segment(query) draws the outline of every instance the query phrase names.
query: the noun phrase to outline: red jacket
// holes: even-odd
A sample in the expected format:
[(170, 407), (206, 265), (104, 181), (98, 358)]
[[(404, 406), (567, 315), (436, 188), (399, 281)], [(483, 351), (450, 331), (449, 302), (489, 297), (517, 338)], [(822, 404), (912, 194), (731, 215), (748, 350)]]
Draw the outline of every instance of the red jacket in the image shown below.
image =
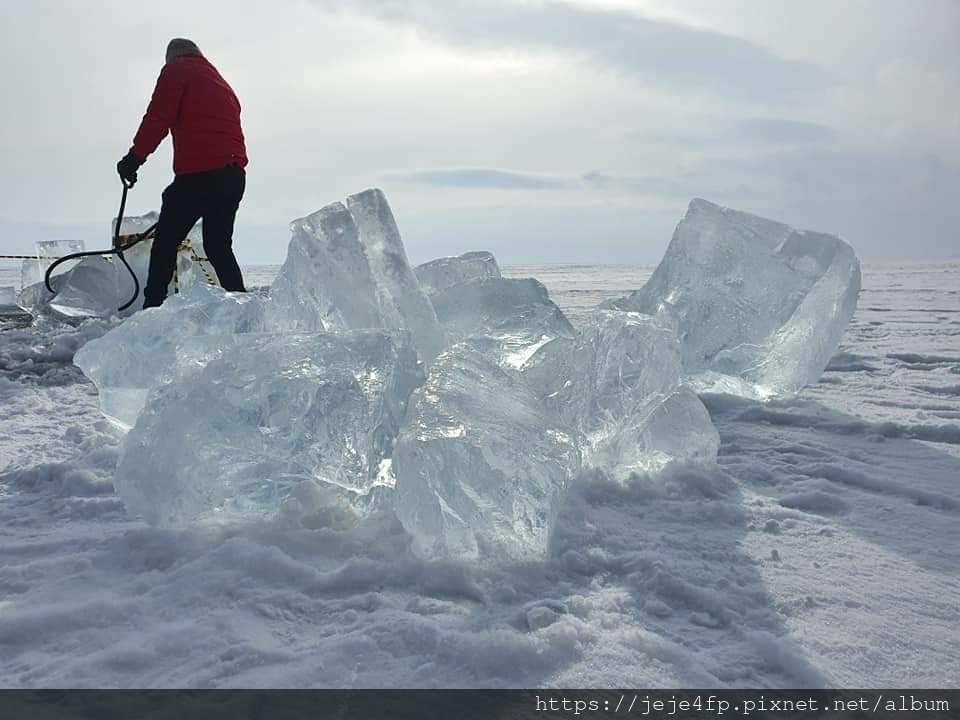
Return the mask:
[(159, 76), (153, 95), (133, 143), (133, 151), (142, 160), (146, 160), (170, 131), (173, 137), (174, 153), (173, 169), (176, 175), (193, 173), (222, 168), (232, 163), (245, 167), (247, 159), (240, 119), (241, 107), (232, 89), (210, 62), (200, 55), (185, 55), (174, 58), (164, 66)]

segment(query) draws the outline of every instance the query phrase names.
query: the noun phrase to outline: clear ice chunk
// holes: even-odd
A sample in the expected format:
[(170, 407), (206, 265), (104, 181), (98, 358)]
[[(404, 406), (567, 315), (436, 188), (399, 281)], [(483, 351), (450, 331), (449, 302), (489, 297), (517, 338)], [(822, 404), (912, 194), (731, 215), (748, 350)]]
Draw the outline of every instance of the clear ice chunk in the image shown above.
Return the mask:
[(446, 257), (433, 260), (415, 267), (414, 272), (422, 289), (429, 296), (463, 282), (501, 277), (500, 269), (492, 253), (485, 251), (473, 251), (453, 257)]
[[(55, 241), (37, 241), (36, 246), (36, 257), (24, 260), (21, 269), (21, 289), (43, 281), (46, 271), (54, 261), (64, 256), (85, 251), (85, 243), (81, 240), (57, 240)], [(65, 272), (75, 265), (77, 261), (68, 261), (61, 264), (54, 272), (54, 276)]]
[(268, 316), (271, 325), (279, 331), (303, 331), (378, 328), (409, 331), (422, 360), (431, 361), (445, 344), (434, 310), (409, 265), (399, 231), (383, 192), (373, 189), (349, 196), (346, 203), (334, 203), (307, 217), (291, 223), (292, 237), (286, 260), (271, 288)]
[(577, 333), (561, 310), (551, 301), (545, 286), (533, 279), (489, 278), (458, 283), (436, 293), (430, 298), (442, 327), (451, 343), (467, 341), (499, 365), (519, 369), (539, 347), (556, 338), (562, 337), (571, 338)]
[[(56, 269), (50, 280), (56, 294), (51, 294), (43, 282), (46, 271), (53, 259), (84, 250), (82, 242), (38, 243), (38, 251), (42, 259), (25, 261), (22, 276), (23, 282), (18, 305), (35, 314), (47, 312), (63, 318), (108, 317), (115, 314), (131, 315), (142, 307), (152, 240), (145, 240), (125, 251), (124, 258), (129, 266), (129, 271), (117, 255), (95, 255), (64, 263)], [(215, 278), (215, 272), (207, 261), (202, 268), (189, 252), (182, 252), (178, 254), (176, 279), (171, 281), (169, 294), (207, 281), (207, 277)], [(140, 217), (124, 217), (120, 234), (131, 235), (144, 231), (157, 221), (157, 213), (150, 213)], [(199, 241), (199, 224), (186, 235), (198, 257), (202, 257)], [(122, 311), (118, 310), (132, 299), (137, 288), (131, 275), (131, 271), (136, 275), (139, 288), (135, 301)], [(110, 248), (106, 242), (103, 249)]]
[[(51, 263), (64, 256), (85, 251), (85, 243), (81, 240), (54, 240), (50, 241), (39, 241), (36, 243), (37, 251), (37, 259), (41, 266), (44, 273)], [(62, 264), (63, 270), (58, 269), (58, 273), (70, 268), (69, 262)]]
[(225, 348), (217, 336), (194, 336), (193, 343), (208, 346), (206, 364), (182, 371), (149, 394), (145, 407), (124, 441), (114, 480), (117, 492), (130, 511), (159, 526), (272, 518), (303, 485), (324, 487), (345, 506), (358, 502), (379, 482), (384, 459), (390, 454), (411, 390), (424, 379), (411, 345), (397, 345), (392, 334), (375, 330), (337, 333), (237, 335)]
[(267, 312), (270, 326), (278, 331), (306, 332), (384, 327), (378, 301), (378, 291), (352, 215), (343, 203), (336, 202), (291, 223), (292, 236), (285, 261), (271, 287)]
[[(41, 261), (36, 258), (29, 258), (22, 261), (21, 268), (20, 287), (22, 291), (35, 285), (42, 284), (44, 279), (45, 269)], [(26, 307), (23, 309), (30, 309)], [(18, 297), (18, 303), (20, 302)]]
[[(64, 256), (85, 251), (85, 246), (83, 240), (57, 240), (55, 241), (37, 241), (36, 246), (36, 257), (23, 260), (21, 267), (21, 289), (16, 301), (21, 308), (28, 311), (39, 310), (47, 306), (52, 296), (45, 286), (44, 280), (47, 270), (55, 261)], [(60, 264), (51, 275), (51, 284), (54, 288), (63, 283), (62, 275), (77, 265), (78, 260), (70, 260)]]
[(680, 347), (674, 331), (651, 315), (613, 310), (596, 310), (590, 323), (576, 339), (558, 338), (537, 351), (523, 367), (524, 378), (552, 415), (559, 418), (562, 426), (573, 428), (580, 444), (584, 465), (600, 468), (618, 480), (625, 480), (631, 473), (656, 472), (672, 462), (714, 463), (720, 440), (704, 405), (691, 390), (681, 387)]
[[(657, 471), (674, 462), (714, 463), (720, 438), (695, 390), (709, 387), (758, 396), (798, 388), (821, 372), (856, 305), (860, 266), (850, 248), (832, 236), (796, 232), (787, 226), (694, 200), (658, 270), (643, 289), (597, 310), (578, 334), (538, 281), (501, 278), (494, 256), (483, 252), (436, 260), (411, 270), (391, 211), (380, 190), (367, 190), (292, 223), (288, 257), (267, 298), (209, 288), (194, 267), (182, 266), (181, 290), (161, 307), (135, 314), (76, 353), (75, 362), (97, 385), (103, 412), (126, 433), (114, 483), (129, 510), (158, 525), (270, 518), (292, 497), (322, 496), (322, 502), (358, 509), (386, 505), (395, 509), (419, 556), (430, 559), (521, 561), (543, 557), (566, 489), (583, 465), (598, 468), (617, 480)], [(123, 266), (98, 259), (80, 262), (55, 279), (59, 290), (50, 306), (57, 314), (109, 314), (133, 292)], [(148, 242), (128, 253), (143, 283), (148, 263)], [(124, 219), (123, 234), (143, 231), (156, 217)]]
[(396, 479), (395, 499), (397, 515), (413, 539), (413, 550), (423, 558), (504, 561), (542, 558), (547, 550), (550, 531), (566, 487), (579, 470), (579, 452), (574, 438), (547, 413), (518, 372), (500, 368), (472, 346), (460, 343), (440, 354), (431, 368), (425, 385), (415, 392), (392, 458)]
[(424, 361), (429, 362), (444, 348), (445, 341), (432, 305), (420, 286), (410, 265), (392, 212), (382, 190), (372, 189), (348, 197), (347, 206), (353, 216), (375, 280), (385, 296), (381, 303), (388, 328), (402, 328), (410, 331), (414, 344)]
[[(176, 377), (178, 373), (201, 367), (212, 357), (237, 341), (238, 334), (261, 331), (263, 326), (263, 300), (249, 293), (227, 293), (219, 288), (196, 285), (182, 293), (168, 298), (162, 306), (137, 313), (102, 336), (83, 345), (74, 357), (74, 362), (97, 387), (101, 411), (122, 430), (129, 430), (137, 420), (150, 390)], [(215, 337), (215, 345), (190, 343), (197, 336)]]
[(837, 348), (856, 307), (860, 286), (860, 264), (851, 247), (833, 235), (797, 230), (783, 224), (695, 199), (677, 228), (665, 256), (645, 286), (629, 296), (608, 302), (609, 307), (659, 315), (675, 324), (680, 338), (683, 368), (689, 385), (698, 391), (719, 391), (759, 398), (796, 391), (817, 381)]

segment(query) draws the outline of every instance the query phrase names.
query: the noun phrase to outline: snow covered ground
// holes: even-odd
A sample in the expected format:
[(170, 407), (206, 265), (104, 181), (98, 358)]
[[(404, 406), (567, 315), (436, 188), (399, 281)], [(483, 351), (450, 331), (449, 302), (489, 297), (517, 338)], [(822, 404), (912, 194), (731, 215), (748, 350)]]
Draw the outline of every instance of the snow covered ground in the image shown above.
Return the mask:
[[(960, 265), (865, 266), (859, 308), (840, 351), (819, 383), (794, 400), (762, 404), (724, 397), (705, 398), (723, 441), (716, 471), (677, 471), (624, 488), (590, 476), (569, 494), (547, 562), (492, 569), (417, 561), (397, 520), (383, 516), (352, 526), (336, 515), (289, 516), (273, 523), (222, 530), (158, 530), (127, 516), (110, 485), (118, 441), (97, 409), (95, 389), (71, 363), (73, 351), (108, 325), (22, 327), (17, 317), (0, 317), (0, 685), (13, 687), (506, 686), (958, 686), (960, 679)], [(505, 274), (540, 278), (575, 324), (600, 300), (640, 287), (650, 271), (641, 267), (508, 267)], [(277, 268), (248, 270), (248, 285), (268, 285)], [(16, 285), (16, 273), (0, 271), (0, 285)]]

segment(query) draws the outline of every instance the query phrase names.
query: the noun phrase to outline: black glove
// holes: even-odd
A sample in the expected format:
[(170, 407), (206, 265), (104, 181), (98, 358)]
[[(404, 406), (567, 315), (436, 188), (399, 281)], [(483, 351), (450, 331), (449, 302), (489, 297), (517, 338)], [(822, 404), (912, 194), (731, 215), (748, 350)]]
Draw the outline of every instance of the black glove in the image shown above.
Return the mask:
[(144, 162), (131, 150), (117, 164), (117, 171), (122, 180), (131, 187), (137, 182), (137, 170)]

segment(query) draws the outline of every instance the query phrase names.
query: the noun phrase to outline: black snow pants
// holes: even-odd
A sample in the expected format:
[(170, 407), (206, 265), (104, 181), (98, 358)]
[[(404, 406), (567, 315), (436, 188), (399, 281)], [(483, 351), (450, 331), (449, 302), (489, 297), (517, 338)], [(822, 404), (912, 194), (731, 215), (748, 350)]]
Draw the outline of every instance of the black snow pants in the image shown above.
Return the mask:
[(222, 287), (229, 291), (245, 291), (242, 274), (232, 249), (232, 239), (236, 214), (245, 189), (245, 171), (236, 164), (220, 169), (197, 173), (178, 175), (163, 193), (161, 210), (152, 247), (147, 282), (144, 291), (144, 308), (155, 307), (163, 303), (176, 266), (178, 246), (195, 223), (202, 218), (202, 229), (204, 253), (213, 266)]

